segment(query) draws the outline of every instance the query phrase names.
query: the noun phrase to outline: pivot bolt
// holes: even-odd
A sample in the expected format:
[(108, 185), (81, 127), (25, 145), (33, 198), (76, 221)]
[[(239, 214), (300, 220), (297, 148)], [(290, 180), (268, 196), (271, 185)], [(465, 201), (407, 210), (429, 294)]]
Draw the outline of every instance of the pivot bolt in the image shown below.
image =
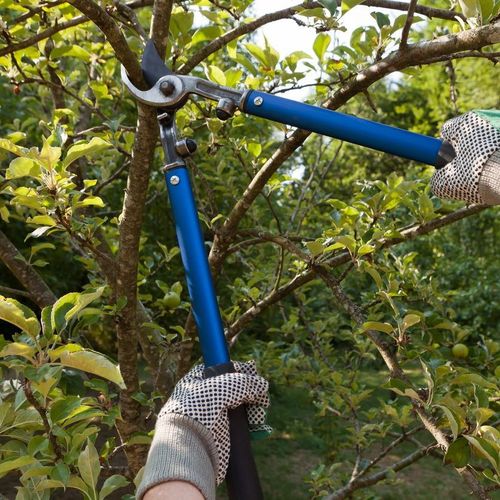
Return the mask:
[(175, 147), (177, 154), (183, 158), (189, 156), (195, 152), (197, 148), (197, 145), (195, 141), (191, 139), (183, 139), (176, 142)]
[(263, 102), (263, 98), (259, 96), (257, 97), (255, 97), (253, 103), (254, 101), (254, 105), (259, 106), (261, 106)]
[(236, 105), (233, 100), (226, 98), (221, 98), (218, 103), (216, 110), (216, 115), (220, 120), (224, 121), (230, 118), (234, 113), (236, 109)]
[(178, 176), (174, 175), (171, 177), (170, 178), (170, 184), (174, 185), (178, 185), (180, 181), (180, 178)]
[(173, 93), (175, 89), (175, 85), (170, 81), (164, 81), (160, 83), (160, 90), (165, 96), (169, 96)]

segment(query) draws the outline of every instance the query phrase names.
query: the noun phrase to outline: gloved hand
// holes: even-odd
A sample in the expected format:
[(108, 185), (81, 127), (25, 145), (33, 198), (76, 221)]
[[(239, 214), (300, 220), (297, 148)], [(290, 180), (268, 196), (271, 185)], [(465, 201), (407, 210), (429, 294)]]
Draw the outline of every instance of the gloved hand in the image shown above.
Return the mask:
[(196, 486), (207, 499), (215, 499), (215, 487), (223, 481), (227, 471), (230, 447), (228, 409), (235, 408), (242, 404), (246, 405), (250, 431), (270, 432), (271, 428), (265, 425), (265, 410), (269, 405), (268, 382), (257, 374), (254, 361), (244, 363), (233, 362), (236, 372), (203, 379), (203, 365), (196, 366), (178, 382), (170, 398), (159, 413), (154, 437), (148, 456), (141, 483), (137, 492), (137, 498), (141, 499), (147, 490), (160, 483), (175, 480), (186, 481)]
[(443, 126), (441, 135), (453, 145), (457, 154), (455, 159), (443, 168), (435, 172), (431, 180), (431, 189), (436, 196), (461, 200), (471, 203), (483, 203), (493, 205), (500, 204), (500, 111), (478, 111), (470, 112), (448, 121)]

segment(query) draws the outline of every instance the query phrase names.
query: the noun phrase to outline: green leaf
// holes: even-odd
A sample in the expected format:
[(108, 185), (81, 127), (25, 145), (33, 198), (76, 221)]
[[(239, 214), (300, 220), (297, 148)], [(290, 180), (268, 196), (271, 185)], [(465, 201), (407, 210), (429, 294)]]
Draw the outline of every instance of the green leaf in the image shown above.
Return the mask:
[(415, 314), (408, 314), (403, 318), (402, 327), (403, 331), (405, 331), (412, 326), (419, 323), (421, 320), (420, 316)]
[(49, 226), (55, 226), (56, 222), (53, 218), (48, 215), (38, 215), (36, 216), (27, 218), (26, 221), (27, 223), (40, 225)]
[(375, 247), (373, 245), (367, 244), (363, 244), (358, 248), (357, 253), (358, 256), (362, 256), (373, 252), (375, 251)]
[(94, 292), (80, 293), (72, 292), (65, 295), (56, 301), (52, 307), (51, 318), (51, 322), (56, 331), (61, 331), (66, 326), (67, 322), (77, 315), (84, 308), (93, 301), (102, 295), (105, 287), (100, 287)]
[(459, 420), (451, 409), (443, 405), (434, 405), (440, 408), (445, 414), (449, 422), (454, 438), (455, 439), (457, 439), (460, 428)]
[(355, 6), (363, 2), (365, 0), (342, 0), (342, 12), (344, 13), (346, 12)]
[(306, 245), (311, 254), (315, 257), (323, 253), (324, 249), (322, 242), (318, 240), (307, 242), (306, 241)]
[(92, 491), (90, 487), (86, 485), (86, 483), (78, 476), (74, 475), (70, 477), (70, 478), (67, 484), (67, 487), (79, 490), (84, 494), (84, 498), (91, 500), (95, 500), (95, 493), (91, 496), (90, 492)]
[(104, 140), (98, 137), (94, 137), (88, 142), (84, 142), (73, 145), (68, 151), (64, 160), (62, 164), (63, 169), (65, 169), (72, 163), (76, 160), (83, 156), (87, 156), (96, 154), (96, 153), (108, 148), (111, 147), (111, 144)]
[(99, 494), (99, 500), (103, 500), (117, 489), (121, 488), (128, 485), (129, 481), (121, 475), (113, 475), (106, 479), (103, 485)]
[(40, 324), (35, 314), (27, 307), (15, 300), (16, 299), (6, 298), (0, 295), (0, 319), (13, 324), (33, 337), (37, 336), (41, 329)]
[(208, 78), (216, 83), (220, 85), (226, 85), (226, 78), (224, 72), (218, 67), (214, 65), (209, 65), (206, 72)]
[(391, 324), (383, 322), (367, 321), (362, 325), (362, 329), (365, 331), (374, 330), (382, 332), (387, 334), (391, 334), (394, 332), (394, 328)]
[(78, 201), (75, 205), (75, 208), (79, 208), (89, 206), (96, 206), (102, 208), (106, 205), (104, 203), (103, 201), (100, 197), (96, 196), (87, 196), (82, 200)]
[(99, 457), (96, 449), (92, 442), (88, 439), (87, 446), (79, 456), (77, 464), (81, 476), (84, 482), (95, 490), (100, 472), (100, 466)]
[(14, 179), (28, 176), (31, 177), (35, 177), (40, 174), (40, 168), (38, 164), (33, 160), (28, 158), (23, 157), (19, 157), (12, 160), (7, 170), (5, 175), (7, 179)]
[(468, 373), (466, 374), (462, 374), (453, 379), (450, 384), (454, 385), (475, 384), (479, 386), (494, 389), (496, 389), (496, 385), (488, 381), (478, 374)]
[(92, 351), (84, 350), (86, 351), (66, 352), (61, 353), (60, 362), (63, 366), (74, 368), (102, 377), (115, 383), (121, 388), (126, 388), (118, 366), (114, 364), (101, 354)]
[(390, 379), (388, 383), (385, 384), (385, 387), (391, 390), (400, 395), (414, 399), (422, 403), (422, 400), (418, 393), (407, 383), (399, 379)]
[(60, 481), (65, 485), (67, 485), (70, 477), (70, 470), (68, 466), (64, 463), (60, 462), (52, 469), (50, 476), (52, 479)]
[(450, 463), (459, 468), (465, 467), (469, 462), (471, 453), (469, 444), (467, 440), (462, 437), (460, 437), (452, 442), (448, 448), (444, 459), (445, 463)]
[(52, 422), (57, 423), (62, 421), (70, 416), (74, 410), (80, 407), (82, 403), (80, 397), (76, 396), (67, 396), (62, 399), (56, 401), (51, 405), (50, 410), (50, 415)]
[(478, 1), (476, 0), (458, 0), (458, 2), (462, 11), (462, 12), (466, 18), (473, 18), (477, 16), (480, 11), (480, 6)]
[(260, 143), (250, 142), (246, 144), (247, 151), (248, 151), (252, 156), (257, 157), (261, 154), (262, 149), (262, 145)]
[(484, 25), (488, 21), (493, 12), (493, 11), (495, 4), (494, 0), (479, 0), (481, 14), (482, 22)]
[(480, 426), (489, 419), (497, 413), (493, 410), (488, 408), (478, 408), (474, 410), (475, 417), (478, 428)]
[(319, 60), (322, 61), (326, 52), (331, 42), (331, 38), (328, 34), (324, 33), (319, 33), (316, 38), (313, 44), (313, 49)]
[(5, 460), (0, 463), (0, 477), (4, 476), (9, 472), (15, 470), (21, 469), (23, 467), (37, 462), (37, 460), (32, 457), (28, 456), (23, 456), (17, 458)]
[(378, 27), (381, 29), (386, 26), (389, 26), (391, 23), (390, 19), (388, 15), (381, 12), (372, 12), (371, 15), (376, 21)]
[(54, 349), (48, 349), (47, 353), (49, 357), (52, 362), (56, 361), (60, 358), (63, 353), (68, 352), (75, 352), (85, 350), (80, 344), (69, 343)]
[(463, 437), (468, 440), (471, 445), (477, 450), (480, 455), (490, 462), (498, 473), (500, 466), (500, 457), (498, 452), (489, 442), (482, 438), (465, 435)]
[(338, 5), (336, 0), (322, 0), (321, 3), (328, 9), (331, 14), (331, 15), (335, 15)]
[(13, 342), (4, 347), (0, 352), (0, 357), (3, 357), (12, 355), (21, 356), (27, 359), (31, 360), (35, 352), (35, 349), (29, 345), (17, 342)]

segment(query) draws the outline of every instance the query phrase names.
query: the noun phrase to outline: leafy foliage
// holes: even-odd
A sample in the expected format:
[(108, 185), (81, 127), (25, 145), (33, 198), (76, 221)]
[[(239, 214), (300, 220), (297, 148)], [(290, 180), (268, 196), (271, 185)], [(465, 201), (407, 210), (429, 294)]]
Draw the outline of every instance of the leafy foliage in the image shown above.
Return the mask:
[[(319, 498), (337, 491), (373, 499), (372, 486), (381, 480), (394, 485), (401, 465), (382, 460), (403, 443), (411, 449), (405, 468), (431, 452), (460, 470), (466, 467), (482, 487), (500, 485), (498, 410), (499, 309), (496, 297), (500, 271), (497, 257), (499, 221), (496, 209), (478, 210), (434, 198), (429, 189), (430, 168), (323, 137), (311, 136), (291, 155), (298, 131), (238, 113), (225, 123), (215, 118), (214, 103), (194, 98), (176, 113), (179, 133), (198, 141), (198, 153), (189, 161), (205, 237), (213, 255), (224, 254), (216, 281), (227, 334), (236, 340), (234, 357), (256, 357), (261, 371), (273, 381), (299, 388), (315, 403), (314, 437), (328, 450), (306, 478), (312, 496)], [(145, 123), (137, 125), (137, 105), (119, 84), (118, 54), (95, 24), (75, 22), (81, 14), (70, 3), (0, 1), (0, 99), (0, 215), (3, 232), (19, 250), (14, 260), (25, 263), (58, 299), (41, 308), (35, 289), (9, 266), (0, 270), (5, 295), (23, 283), (29, 294), (0, 298), (1, 328), (0, 365), (4, 371), (0, 408), (0, 477), (19, 472), (18, 498), (49, 498), (56, 490), (77, 489), (88, 499), (102, 499), (122, 487), (133, 493), (132, 479), (142, 464), (154, 414), (176, 379), (199, 355), (197, 344), (188, 342), (193, 332), (179, 251), (164, 194), (163, 160), (158, 148), (149, 155), (134, 139)], [(354, 27), (348, 41), (343, 16), (361, 1), (305, 3), (286, 16), (317, 31), (309, 48), (280, 54), (267, 39), (247, 30), (229, 40), (225, 36), (248, 25), (255, 17), (251, 0), (224, 2), (196, 0), (173, 4), (166, 56), (172, 68), (227, 86), (260, 89), (276, 93), (305, 86), (304, 100), (317, 104), (336, 98), (346, 112), (434, 136), (444, 121), (472, 108), (500, 107), (494, 47), (429, 60), (416, 67), (409, 65), (366, 88), (347, 87), (381, 66), (386, 55), (397, 53), (407, 13), (371, 10), (373, 23)], [(451, 20), (414, 15), (409, 44), (495, 22), (500, 2), (459, 2), (463, 18)], [(120, 29), (133, 53), (140, 54), (153, 11), (149, 5), (125, 9), (121, 3), (101, 2), (104, 14)], [(133, 239), (139, 248), (130, 279), (137, 285), (137, 303), (117, 292), (117, 276), (129, 261), (125, 249)], [(236, 205), (247, 210), (230, 236), (225, 225), (234, 215)], [(121, 450), (126, 450), (127, 471), (113, 474)], [(470, 349), (466, 357), (455, 357), (451, 349), (460, 342)], [(135, 364), (114, 362), (128, 349)], [(261, 187), (250, 202), (243, 196), (256, 185)], [(130, 220), (137, 221), (135, 234), (123, 229)], [(450, 9), (449, 2), (431, 2), (434, 8)], [(144, 197), (137, 196), (139, 181), (145, 179)], [(215, 39), (220, 50), (208, 50)], [(126, 433), (114, 434), (115, 425)]]

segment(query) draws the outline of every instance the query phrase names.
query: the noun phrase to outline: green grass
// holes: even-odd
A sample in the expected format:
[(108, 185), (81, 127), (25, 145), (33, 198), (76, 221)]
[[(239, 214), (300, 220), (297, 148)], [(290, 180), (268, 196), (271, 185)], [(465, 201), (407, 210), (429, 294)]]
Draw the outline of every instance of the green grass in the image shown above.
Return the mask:
[[(273, 500), (295, 500), (312, 498), (308, 485), (304, 481), (311, 470), (326, 459), (329, 451), (326, 443), (314, 433), (314, 429), (317, 424), (314, 405), (305, 392), (301, 389), (286, 387), (273, 387), (271, 393), (272, 406), (269, 415), (269, 422), (274, 430), (273, 435), (266, 439), (254, 442), (253, 447), (265, 498)], [(408, 498), (415, 500), (431, 500), (445, 498), (452, 500), (463, 500), (471, 498), (467, 493), (461, 480), (455, 471), (449, 466), (444, 467), (438, 458), (428, 456), (400, 472), (392, 483), (381, 483), (366, 490), (359, 490), (352, 498), (376, 500), (380, 499), (397, 500)], [(413, 451), (411, 443), (397, 448), (382, 461), (381, 465), (386, 466), (402, 458)], [(217, 499), (223, 500), (227, 498), (224, 487), (220, 487)], [(425, 442), (430, 440), (423, 432), (418, 438)], [(339, 425), (338, 433), (343, 432)], [(500, 495), (493, 498), (500, 500)]]

